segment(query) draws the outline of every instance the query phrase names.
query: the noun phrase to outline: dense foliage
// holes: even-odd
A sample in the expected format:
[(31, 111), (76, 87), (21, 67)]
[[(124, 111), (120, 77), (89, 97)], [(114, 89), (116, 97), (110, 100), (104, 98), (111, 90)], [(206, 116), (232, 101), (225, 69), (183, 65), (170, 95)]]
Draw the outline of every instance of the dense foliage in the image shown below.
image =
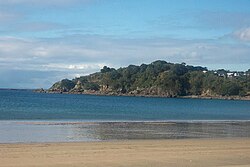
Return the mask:
[(85, 93), (92, 91), (103, 94), (117, 94), (152, 95), (172, 97), (179, 96), (192, 95), (215, 96), (221, 95), (222, 96), (230, 96), (234, 95), (245, 96), (249, 94), (250, 90), (250, 69), (246, 72), (235, 72), (235, 76), (228, 76), (230, 71), (221, 70), (213, 71), (208, 71), (207, 68), (198, 66), (199, 67), (189, 66), (184, 63), (180, 64), (175, 64), (164, 61), (156, 61), (148, 65), (144, 64), (139, 66), (133, 65), (127, 66), (129, 67), (116, 69), (105, 66), (100, 70), (102, 71), (86, 76), (84, 76), (70, 80), (65, 79), (54, 84), (50, 89), (50, 91), (74, 92)]

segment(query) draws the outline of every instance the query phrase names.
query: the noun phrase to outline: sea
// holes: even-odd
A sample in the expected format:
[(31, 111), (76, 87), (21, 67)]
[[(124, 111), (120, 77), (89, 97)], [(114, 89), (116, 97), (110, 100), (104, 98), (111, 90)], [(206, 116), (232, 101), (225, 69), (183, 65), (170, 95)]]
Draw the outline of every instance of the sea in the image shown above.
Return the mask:
[(149, 139), (176, 139), (199, 138), (250, 138), (250, 101), (236, 100), (204, 99), (168, 98), (144, 97), (108, 96), (65, 94), (57, 94), (37, 93), (30, 90), (16, 90), (0, 89), (0, 143), (18, 143), (53, 142), (109, 141), (112, 140), (129, 140), (136, 139), (140, 140)]

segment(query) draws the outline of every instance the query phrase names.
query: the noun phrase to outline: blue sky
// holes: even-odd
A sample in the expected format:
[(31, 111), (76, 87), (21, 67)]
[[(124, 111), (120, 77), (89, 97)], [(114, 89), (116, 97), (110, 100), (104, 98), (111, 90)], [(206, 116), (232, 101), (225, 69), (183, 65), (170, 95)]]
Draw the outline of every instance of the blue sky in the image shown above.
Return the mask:
[(121, 0), (52, 0), (48, 1), (34, 0), (9, 0), (0, 2), (0, 88), (35, 88), (42, 87), (47, 88), (54, 82), (63, 78), (72, 78), (98, 71), (105, 65), (116, 67), (125, 66), (132, 64), (150, 63), (155, 60), (160, 59), (177, 63), (185, 62), (192, 65), (201, 65), (213, 69), (223, 68), (231, 70), (246, 70), (250, 68), (250, 0), (244, 0)]

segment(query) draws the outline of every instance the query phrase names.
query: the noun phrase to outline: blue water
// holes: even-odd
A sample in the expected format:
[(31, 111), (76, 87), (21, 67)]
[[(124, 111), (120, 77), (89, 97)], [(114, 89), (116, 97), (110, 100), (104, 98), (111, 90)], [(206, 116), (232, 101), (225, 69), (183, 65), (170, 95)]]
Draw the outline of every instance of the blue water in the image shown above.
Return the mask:
[(120, 140), (139, 139), (174, 139), (197, 138), (217, 138), (250, 137), (250, 101), (189, 99), (167, 98), (124, 97), (108, 96), (78, 95), (66, 94), (51, 94), (35, 93), (31, 91), (19, 90), (0, 90), (0, 143), (39, 142), (61, 142), (84, 141)]
[(0, 90), (0, 120), (74, 120), (97, 121), (157, 121), (180, 120), (250, 120), (250, 101), (228, 100), (189, 99), (169, 98), (150, 98), (140, 97), (108, 96), (81, 95), (65, 94), (51, 94), (35, 93), (31, 91), (17, 90)]

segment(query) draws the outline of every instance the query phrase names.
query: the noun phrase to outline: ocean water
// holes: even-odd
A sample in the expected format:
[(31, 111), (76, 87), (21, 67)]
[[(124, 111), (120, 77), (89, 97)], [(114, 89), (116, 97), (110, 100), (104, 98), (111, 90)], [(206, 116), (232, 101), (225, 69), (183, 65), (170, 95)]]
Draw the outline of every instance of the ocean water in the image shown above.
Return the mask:
[(174, 139), (197, 138), (219, 138), (250, 137), (250, 101), (228, 100), (190, 99), (166, 98), (157, 98), (113, 96), (78, 95), (66, 94), (49, 94), (37, 93), (27, 90), (0, 90), (0, 143), (58, 142), (91, 141), (124, 140), (137, 139)]
[(226, 100), (191, 99), (165, 98), (131, 97), (118, 96), (104, 96), (84, 95), (62, 94), (51, 94), (35, 93), (31, 91), (17, 90), (0, 90), (0, 120), (73, 120), (96, 121), (155, 121), (178, 120), (250, 120), (250, 101)]

